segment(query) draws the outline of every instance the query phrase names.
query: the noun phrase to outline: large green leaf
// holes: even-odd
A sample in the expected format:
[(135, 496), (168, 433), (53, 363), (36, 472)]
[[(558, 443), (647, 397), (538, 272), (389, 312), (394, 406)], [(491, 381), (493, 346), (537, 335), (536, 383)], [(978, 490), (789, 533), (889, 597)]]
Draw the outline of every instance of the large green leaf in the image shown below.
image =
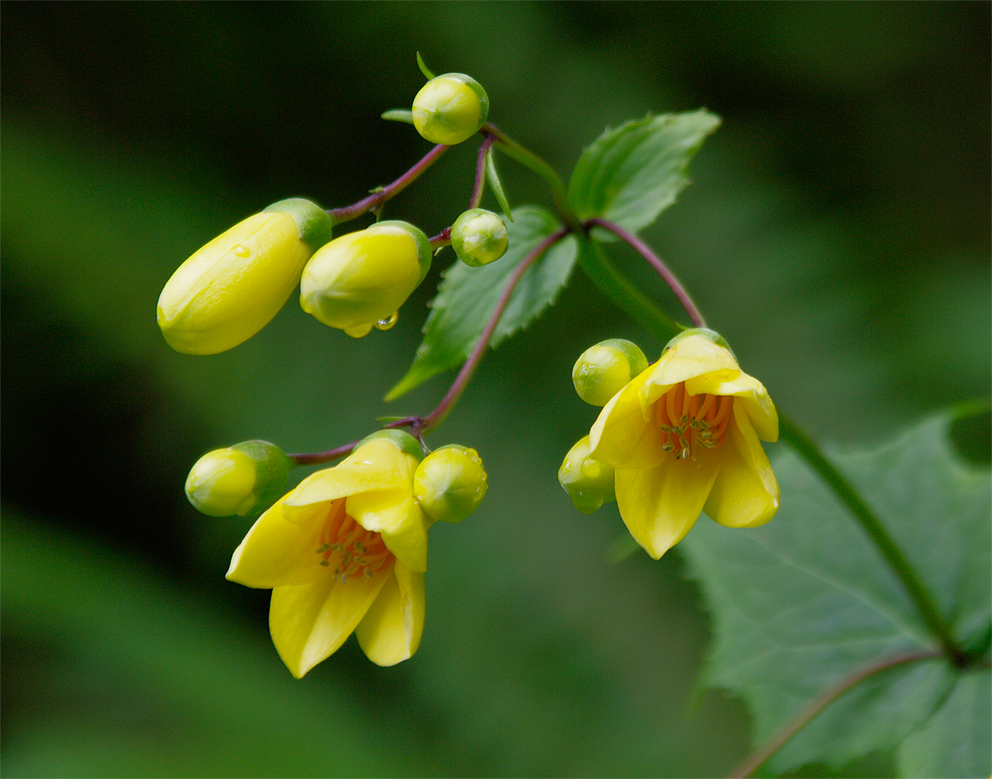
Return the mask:
[(615, 129), (608, 129), (583, 151), (572, 173), (568, 191), (569, 201), (581, 220), (600, 217), (616, 223), (630, 232), (636, 232), (654, 221), (661, 211), (673, 203), (677, 195), (689, 182), (686, 172), (688, 164), (706, 137), (720, 125), (719, 117), (701, 109), (694, 112), (649, 116), (640, 120), (627, 122)]
[[(876, 663), (908, 653), (940, 650), (904, 589), (862, 529), (822, 482), (797, 455), (786, 451), (774, 464), (782, 489), (782, 508), (771, 524), (752, 530), (731, 530), (702, 520), (682, 545), (695, 577), (700, 581), (715, 621), (715, 641), (704, 677), (708, 683), (730, 689), (745, 698), (753, 714), (755, 743), (763, 744), (819, 696)], [(951, 449), (947, 439), (948, 418), (929, 419), (887, 446), (868, 453), (839, 455), (832, 458), (869, 503), (924, 582), (956, 638), (966, 647), (981, 638), (990, 621), (990, 557), (992, 518), (989, 471), (967, 467)], [(980, 752), (970, 741), (981, 728), (933, 713), (941, 707), (975, 710), (960, 687), (971, 679), (940, 658), (905, 664), (866, 678), (826, 707), (768, 761), (772, 770), (783, 771), (813, 761), (837, 767), (871, 751), (893, 752), (913, 730), (922, 726), (915, 743), (944, 741), (946, 759), (932, 753), (926, 769), (945, 776), (957, 775), (953, 754)], [(987, 777), (991, 769), (987, 748), (978, 773)], [(904, 767), (921, 766), (921, 761), (904, 758)]]
[[(515, 269), (531, 250), (561, 227), (553, 216), (541, 208), (524, 206), (516, 210), (514, 221), (508, 224), (509, 248), (501, 259), (484, 267), (472, 268), (458, 261), (446, 271), (424, 329), (425, 336), (406, 375), (388, 393), (386, 400), (395, 399), (440, 372), (459, 365), (469, 356)], [(574, 237), (569, 237), (556, 244), (522, 275), (490, 342), (493, 347), (518, 330), (525, 327), (553, 302), (571, 274), (577, 253)]]

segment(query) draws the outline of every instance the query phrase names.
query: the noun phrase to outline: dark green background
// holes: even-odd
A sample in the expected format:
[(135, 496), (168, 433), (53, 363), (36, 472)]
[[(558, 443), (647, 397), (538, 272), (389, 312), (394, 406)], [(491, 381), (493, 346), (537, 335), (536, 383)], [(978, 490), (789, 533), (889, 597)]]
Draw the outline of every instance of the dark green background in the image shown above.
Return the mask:
[[(654, 358), (662, 345), (621, 317), (578, 275), (550, 314), (491, 354), (431, 445), (458, 442), (478, 448), (492, 486), (483, 507), (465, 524), (433, 529), (425, 638), (415, 659), (389, 670), (370, 665), (353, 641), (300, 682), (289, 677), (266, 636), (267, 594), (226, 583), (222, 574), (248, 522), (198, 516), (181, 493), (186, 470), (205, 449), (263, 437), (295, 452), (328, 448), (368, 434), (381, 414), (428, 413), (447, 390), (448, 373), (387, 407), (380, 398), (408, 367), (432, 292), (452, 255), (444, 252), (391, 331), (355, 341), (306, 317), (292, 301), (257, 338), (224, 355), (198, 359), (170, 352), (154, 324), (155, 298), (174, 268), (202, 243), (274, 200), (299, 195), (340, 207), (398, 176), (431, 147), (408, 126), (378, 120), (383, 109), (408, 106), (423, 81), (413, 58), (418, 48), (435, 71), (465, 71), (488, 88), (492, 121), (567, 174), (579, 153), (603, 128), (646, 113), (709, 108), (726, 122), (692, 163), (694, 183), (646, 234), (779, 405), (823, 441), (870, 445), (939, 405), (990, 393), (990, 12), (988, 3), (7, 4), (2, 23), (2, 759), (6, 776), (267, 775), (719, 775), (747, 752), (747, 712), (716, 690), (693, 695), (709, 624), (696, 587), (685, 580), (678, 551), (655, 563), (642, 554), (610, 564), (607, 550), (625, 534), (614, 506), (588, 517), (575, 512), (554, 479), (562, 455), (595, 418), (570, 389), (570, 365), (585, 346), (607, 337), (632, 337)], [(450, 153), (385, 211), (437, 234), (466, 206), (472, 183), (475, 142)], [(612, 258), (677, 317), (672, 297), (632, 253), (611, 246)], [(548, 202), (539, 182), (504, 158), (501, 167), (512, 203)], [(988, 458), (988, 423), (973, 428), (972, 451)], [(886, 774), (889, 756), (878, 755), (849, 771)]]

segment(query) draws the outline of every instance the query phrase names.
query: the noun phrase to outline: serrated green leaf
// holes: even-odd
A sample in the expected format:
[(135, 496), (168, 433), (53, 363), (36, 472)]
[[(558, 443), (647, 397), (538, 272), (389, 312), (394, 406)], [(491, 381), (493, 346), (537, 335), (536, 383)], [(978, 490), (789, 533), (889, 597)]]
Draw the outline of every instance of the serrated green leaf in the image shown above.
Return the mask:
[[(393, 400), (440, 372), (459, 365), (467, 358), (485, 327), (493, 310), (515, 269), (531, 250), (561, 227), (552, 215), (544, 209), (525, 206), (518, 209), (516, 220), (508, 225), (509, 247), (505, 255), (496, 262), (475, 269), (457, 261), (446, 271), (424, 328), (425, 336), (406, 375), (387, 393), (386, 400)], [(526, 326), (552, 304), (574, 268), (577, 251), (574, 237), (568, 237), (556, 244), (522, 276), (492, 337), (491, 346), (495, 348), (502, 340)]]
[[(581, 220), (597, 217), (611, 221), (631, 232), (636, 232), (654, 221), (661, 212), (675, 201), (676, 196), (689, 182), (686, 172), (688, 164), (706, 137), (720, 125), (720, 118), (703, 109), (693, 112), (649, 116), (641, 120), (627, 122), (615, 129), (608, 129), (583, 151), (573, 171), (569, 184), (568, 195), (570, 203)], [(616, 241), (614, 236), (596, 231), (597, 239)]]
[[(727, 688), (742, 696), (754, 715), (755, 744), (763, 744), (818, 696), (876, 662), (908, 652), (940, 649), (899, 581), (857, 523), (815, 473), (793, 452), (784, 452), (774, 465), (782, 490), (782, 510), (766, 527), (733, 531), (702, 520), (682, 544), (694, 575), (701, 583), (715, 621), (715, 640), (704, 676), (708, 683)], [(925, 422), (888, 445), (869, 453), (838, 455), (832, 458), (877, 514), (917, 572), (963, 646), (984, 632), (990, 617), (990, 549), (992, 545), (992, 487), (988, 470), (974, 470), (960, 461), (947, 442), (948, 418), (940, 417)], [(965, 678), (946, 661), (933, 660), (900, 666), (867, 678), (824, 709), (768, 762), (773, 771), (784, 771), (814, 761), (838, 767), (875, 749), (892, 753), (915, 727), (940, 728), (940, 737), (956, 745), (969, 735), (959, 728), (941, 727), (934, 713)], [(981, 775), (988, 776), (991, 766), (986, 763)]]
[(413, 125), (412, 111), (408, 109), (392, 109), (384, 112), (381, 116), (382, 119), (390, 121), (397, 121)]
[(511, 223), (513, 220), (512, 213), (496, 168), (494, 148), (490, 146), (486, 153), (485, 160), (486, 180), (498, 203), (504, 214)]

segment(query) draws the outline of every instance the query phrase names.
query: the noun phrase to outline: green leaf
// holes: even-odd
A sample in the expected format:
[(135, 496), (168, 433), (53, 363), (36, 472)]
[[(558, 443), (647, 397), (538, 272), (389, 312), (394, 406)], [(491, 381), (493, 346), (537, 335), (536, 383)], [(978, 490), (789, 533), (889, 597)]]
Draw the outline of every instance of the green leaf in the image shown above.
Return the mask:
[[(766, 527), (735, 531), (701, 520), (681, 546), (714, 614), (715, 640), (704, 676), (707, 683), (733, 690), (746, 701), (754, 717), (754, 743), (762, 745), (819, 696), (880, 661), (911, 652), (940, 651), (903, 587), (864, 532), (815, 473), (795, 454), (787, 451), (774, 462), (782, 491), (782, 509)], [(943, 416), (922, 423), (892, 443), (869, 453), (837, 455), (832, 458), (877, 514), (929, 590), (955, 636), (963, 646), (981, 638), (989, 625), (992, 530), (990, 474), (965, 465), (947, 443), (949, 419)], [(969, 674), (963, 674), (941, 658), (905, 664), (866, 678), (821, 711), (768, 762), (772, 770), (782, 772), (812, 761), (839, 767), (873, 750), (893, 753), (910, 733), (923, 725), (918, 737), (944, 740), (947, 769), (934, 754), (927, 770), (954, 777), (953, 754), (977, 754), (970, 729), (954, 725), (951, 717), (933, 716), (939, 707), (972, 705), (955, 702)], [(989, 751), (985, 749), (981, 776), (990, 774)], [(911, 749), (905, 765), (918, 765)]]
[(490, 145), (485, 157), (485, 162), (486, 178), (490, 188), (508, 221), (513, 222), (511, 210), (496, 168), (494, 149)]
[(962, 675), (949, 697), (929, 721), (908, 736), (898, 750), (898, 763), (900, 775), (910, 777), (987, 777), (990, 772), (989, 756), (992, 752), (992, 693), (989, 668)]
[[(627, 122), (616, 129), (608, 129), (583, 151), (572, 173), (568, 191), (569, 202), (581, 220), (598, 217), (614, 222), (630, 232), (636, 232), (654, 221), (661, 212), (675, 201), (677, 195), (689, 182), (686, 172), (687, 166), (706, 137), (720, 125), (720, 118), (702, 109), (695, 112), (649, 116), (641, 120)], [(612, 241), (616, 237), (596, 230), (597, 239)]]
[[(446, 271), (424, 328), (425, 336), (406, 375), (387, 393), (386, 400), (398, 398), (435, 374), (463, 363), (470, 354), (516, 267), (542, 241), (561, 228), (553, 216), (542, 208), (525, 206), (518, 209), (516, 220), (508, 225), (509, 247), (505, 255), (496, 262), (477, 268), (457, 262)], [(494, 349), (502, 340), (525, 327), (553, 303), (574, 268), (577, 251), (574, 238), (569, 237), (556, 244), (522, 276), (492, 337), (491, 345)]]
[(413, 123), (412, 111), (408, 109), (392, 109), (384, 112), (381, 116), (382, 119), (390, 121), (395, 121), (405, 123), (412, 125)]

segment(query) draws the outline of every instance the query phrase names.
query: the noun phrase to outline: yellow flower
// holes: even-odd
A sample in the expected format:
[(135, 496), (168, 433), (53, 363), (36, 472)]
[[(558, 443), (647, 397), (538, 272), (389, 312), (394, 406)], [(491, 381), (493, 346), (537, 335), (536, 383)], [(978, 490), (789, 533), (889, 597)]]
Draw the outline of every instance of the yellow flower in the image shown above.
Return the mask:
[(232, 557), (227, 579), (255, 588), (272, 588), (269, 618), (271, 636), (277, 651), (292, 674), (298, 679), (337, 650), (353, 631), (368, 658), (380, 666), (393, 665), (412, 656), (419, 645), (424, 622), (425, 602), (423, 574), (427, 566), (427, 532), (430, 522), (413, 496), (413, 476), (420, 459), (419, 445), (407, 434), (392, 431), (370, 437), (337, 466), (317, 472), (303, 481), (258, 519)]
[(720, 524), (730, 527), (755, 527), (770, 520), (779, 507), (779, 487), (759, 440), (774, 441), (778, 438), (778, 416), (763, 384), (741, 371), (735, 357), (716, 332), (698, 329), (685, 332), (671, 341), (660, 358), (611, 399), (590, 430), (590, 456), (616, 468), (616, 493), (619, 511), (632, 536), (656, 560), (685, 536), (702, 511)]

